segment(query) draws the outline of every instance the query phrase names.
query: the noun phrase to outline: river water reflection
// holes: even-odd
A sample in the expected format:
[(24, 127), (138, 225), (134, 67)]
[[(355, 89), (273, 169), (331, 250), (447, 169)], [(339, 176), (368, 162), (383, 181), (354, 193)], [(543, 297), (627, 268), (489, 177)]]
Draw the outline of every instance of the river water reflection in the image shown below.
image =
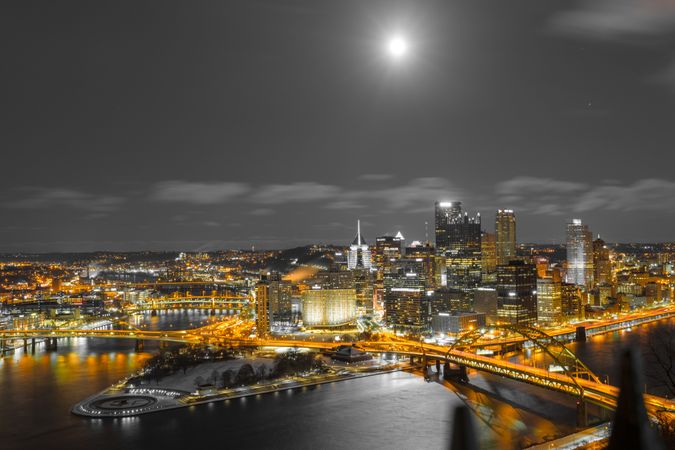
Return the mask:
[[(305, 389), (193, 407), (126, 419), (92, 420), (72, 415), (69, 410), (76, 402), (97, 392), (138, 369), (157, 347), (148, 345), (142, 353), (134, 352), (134, 341), (74, 338), (59, 341), (58, 352), (46, 352), (40, 344), (34, 354), (20, 350), (0, 361), (0, 449), (68, 449), (205, 448), (290, 448), (325, 449), (370, 448), (446, 448), (452, 408), (462, 403), (461, 397), (448, 388), (436, 383), (426, 383), (418, 376), (405, 373), (392, 373)], [(625, 339), (619, 335), (598, 342), (592, 341), (577, 349), (591, 367), (607, 365), (613, 374), (614, 351)], [(164, 313), (152, 318), (149, 314), (142, 318), (148, 329), (167, 329), (201, 325), (212, 319), (199, 311), (178, 313)], [(523, 409), (509, 407), (516, 420), (513, 426), (540, 428), (546, 433), (569, 431), (573, 424), (556, 427), (543, 406), (538, 413), (532, 404)], [(478, 428), (484, 443), (501, 449), (500, 439), (489, 425), (478, 420)], [(504, 405), (493, 399), (485, 402), (504, 411)], [(640, 335), (651, 330), (647, 327), (633, 330), (633, 334)], [(536, 439), (526, 430), (521, 430), (521, 438)], [(498, 378), (487, 384), (503, 386)]]

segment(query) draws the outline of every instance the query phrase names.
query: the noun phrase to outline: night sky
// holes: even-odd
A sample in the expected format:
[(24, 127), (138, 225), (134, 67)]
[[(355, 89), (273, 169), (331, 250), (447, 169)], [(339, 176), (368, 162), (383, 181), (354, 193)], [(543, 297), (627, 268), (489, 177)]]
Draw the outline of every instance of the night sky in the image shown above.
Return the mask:
[[(0, 99), (0, 252), (173, 249), (194, 251), (233, 248), (283, 248), (315, 242), (346, 244), (352, 241), (360, 217), (366, 241), (401, 230), (408, 240), (423, 239), (426, 220), (432, 233), (434, 200), (461, 200), (470, 212), (481, 211), (486, 229), (492, 231), (496, 208), (516, 209), (519, 242), (561, 242), (568, 218), (579, 217), (609, 242), (675, 240), (675, 2), (669, 0), (507, 1), (500, 0), (384, 1), (281, 1), (36, 2), (4, 1), (0, 7), (0, 79), (3, 93)], [(384, 47), (393, 34), (404, 36), (410, 48), (406, 57), (394, 61)]]

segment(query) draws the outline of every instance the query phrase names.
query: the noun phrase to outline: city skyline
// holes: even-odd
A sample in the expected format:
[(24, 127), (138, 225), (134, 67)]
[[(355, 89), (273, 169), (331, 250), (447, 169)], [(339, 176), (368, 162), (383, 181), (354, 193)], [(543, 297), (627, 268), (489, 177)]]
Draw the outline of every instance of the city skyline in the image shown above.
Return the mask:
[(281, 248), (317, 242), (343, 242), (359, 216), (368, 235), (404, 230), (406, 237), (422, 239), (425, 222), (432, 222), (432, 201), (460, 201), (492, 223), (496, 209), (514, 209), (519, 216), (518, 233), (520, 242), (564, 242), (564, 221), (580, 216), (610, 242), (658, 242), (672, 240), (671, 224), (675, 221), (675, 181), (672, 176), (675, 104), (672, 48), (675, 11), (671, 5), (582, 1), (575, 5), (551, 3), (534, 8), (500, 3), (392, 2), (248, 2), (204, 5), (198, 12), (177, 2), (109, 6), (83, 3), (2, 6), (2, 37), (11, 43), (0, 78), (11, 89), (0, 107), (4, 171), (0, 181), (0, 252), (249, 248)]

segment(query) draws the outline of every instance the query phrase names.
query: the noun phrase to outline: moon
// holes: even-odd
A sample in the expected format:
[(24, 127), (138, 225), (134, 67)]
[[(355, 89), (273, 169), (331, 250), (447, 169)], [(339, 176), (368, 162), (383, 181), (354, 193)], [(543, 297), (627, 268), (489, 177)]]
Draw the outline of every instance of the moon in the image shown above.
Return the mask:
[(409, 45), (407, 41), (404, 36), (396, 34), (398, 35), (392, 35), (388, 40), (386, 44), (386, 51), (390, 58), (397, 61), (405, 58), (408, 53), (409, 49)]

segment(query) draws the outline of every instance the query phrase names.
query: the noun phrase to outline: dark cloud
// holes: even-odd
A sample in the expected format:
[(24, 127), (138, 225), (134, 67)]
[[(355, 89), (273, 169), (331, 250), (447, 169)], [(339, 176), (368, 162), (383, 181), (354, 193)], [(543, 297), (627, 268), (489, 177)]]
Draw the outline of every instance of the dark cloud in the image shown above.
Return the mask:
[(568, 215), (574, 213), (596, 212), (606, 210), (629, 212), (636, 211), (671, 211), (675, 209), (675, 182), (661, 179), (645, 179), (623, 185), (612, 182), (601, 185), (590, 185), (586, 183), (531, 177), (518, 177), (499, 183), (496, 187), (496, 193), (506, 206), (535, 215)]
[(149, 199), (165, 202), (178, 202), (189, 203), (197, 205), (206, 205), (223, 203), (227, 201), (241, 196), (249, 191), (248, 185), (244, 183), (232, 182), (209, 182), (187, 181), (174, 180), (159, 182), (152, 187)]
[(565, 34), (585, 38), (622, 41), (627, 40), (643, 39), (647, 37), (673, 33), (675, 29), (675, 3), (671, 1), (613, 0), (583, 0), (576, 8), (553, 15), (551, 23), (553, 30)]
[(64, 207), (89, 211), (97, 214), (90, 217), (102, 217), (107, 213), (118, 210), (127, 199), (119, 196), (109, 195), (97, 195), (88, 193), (73, 189), (65, 188), (24, 187), (15, 190), (16, 194), (13, 199), (7, 201), (3, 204), (8, 208), (27, 209), (54, 209)]

